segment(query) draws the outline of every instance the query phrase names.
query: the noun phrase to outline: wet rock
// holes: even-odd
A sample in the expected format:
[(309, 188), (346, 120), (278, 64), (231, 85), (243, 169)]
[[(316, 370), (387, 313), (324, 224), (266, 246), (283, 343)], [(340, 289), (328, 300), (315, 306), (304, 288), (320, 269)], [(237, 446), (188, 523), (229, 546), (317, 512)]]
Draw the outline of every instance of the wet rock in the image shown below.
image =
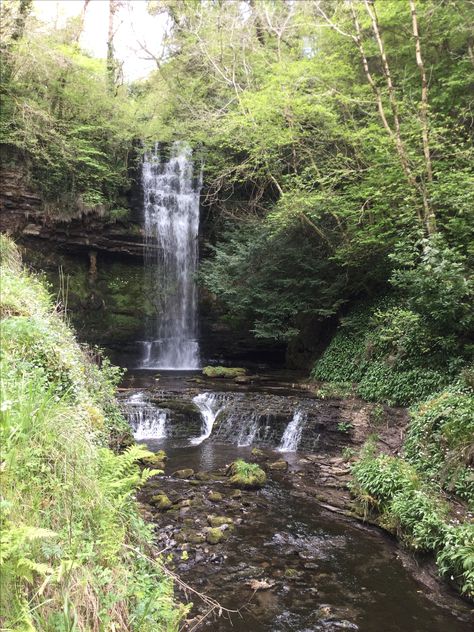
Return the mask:
[(295, 580), (300, 578), (305, 574), (301, 571), (296, 570), (298, 569), (293, 568), (286, 568), (284, 572), (284, 577), (287, 579)]
[(205, 482), (210, 480), (210, 476), (209, 473), (202, 471), (200, 471), (196, 473), (195, 478), (200, 481), (204, 481)]
[[(197, 533), (193, 532), (195, 533), (189, 533), (188, 536), (188, 541), (192, 544), (201, 544), (205, 542), (207, 537), (203, 534), (201, 533)], [(198, 556), (198, 554), (197, 553), (196, 556), (196, 560)]]
[(186, 479), (190, 478), (194, 476), (194, 470), (190, 468), (186, 468), (184, 469), (178, 470), (173, 473), (173, 477), (182, 479)]
[(170, 500), (166, 494), (157, 494), (151, 497), (151, 504), (161, 510), (165, 510), (171, 508), (172, 504), (171, 500)]
[(167, 458), (166, 453), (162, 450), (149, 456), (144, 457), (141, 462), (144, 466), (149, 467), (156, 469), (164, 470), (165, 466), (165, 461)]
[(207, 521), (210, 526), (214, 528), (223, 526), (224, 525), (232, 525), (233, 523), (233, 519), (229, 517), (224, 516), (220, 516), (208, 515), (207, 517)]
[(214, 491), (210, 491), (208, 495), (208, 499), (212, 502), (218, 502), (223, 500), (223, 497), (221, 493)]
[(244, 384), (249, 384), (252, 382), (252, 378), (249, 376), (243, 375), (239, 375), (234, 378), (234, 382), (237, 384), (246, 385)]
[(288, 462), (284, 460), (279, 460), (275, 462), (274, 462), (269, 465), (269, 469), (271, 470), (280, 471), (286, 471), (288, 468)]
[(206, 537), (206, 541), (210, 544), (214, 545), (219, 543), (220, 542), (224, 539), (224, 532), (220, 529), (216, 527), (215, 528), (211, 528), (207, 530)]

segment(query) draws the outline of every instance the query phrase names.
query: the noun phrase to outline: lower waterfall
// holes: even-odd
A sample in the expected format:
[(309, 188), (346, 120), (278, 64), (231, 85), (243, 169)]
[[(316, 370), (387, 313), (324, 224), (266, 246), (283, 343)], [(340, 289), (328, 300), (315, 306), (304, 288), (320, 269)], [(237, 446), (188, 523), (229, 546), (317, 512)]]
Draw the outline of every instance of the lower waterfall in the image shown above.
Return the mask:
[(135, 393), (128, 398), (125, 402), (126, 414), (132, 429), (135, 440), (157, 439), (166, 437), (166, 433), (167, 413), (157, 408), (146, 401), (143, 393)]
[(191, 439), (190, 443), (197, 445), (206, 439), (211, 435), (215, 420), (219, 414), (225, 407), (228, 398), (224, 394), (204, 392), (194, 397), (192, 401), (194, 402), (199, 409), (204, 423), (203, 428), (203, 433), (198, 437)]
[(296, 410), (292, 419), (285, 430), (280, 443), (278, 450), (284, 452), (292, 452), (297, 450), (299, 442), (300, 442), (303, 429), (304, 422), (306, 418), (304, 414), (301, 410)]

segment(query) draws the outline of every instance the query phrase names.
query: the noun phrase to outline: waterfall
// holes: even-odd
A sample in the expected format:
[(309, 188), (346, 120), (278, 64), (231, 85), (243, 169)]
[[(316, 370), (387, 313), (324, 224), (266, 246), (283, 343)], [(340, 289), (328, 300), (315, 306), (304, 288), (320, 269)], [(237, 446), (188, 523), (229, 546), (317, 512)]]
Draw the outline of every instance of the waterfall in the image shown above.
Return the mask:
[(143, 343), (141, 368), (182, 369), (197, 369), (200, 364), (197, 336), (197, 292), (195, 278), (198, 260), (199, 205), (201, 182), (201, 176), (195, 176), (191, 149), (183, 143), (176, 142), (172, 145), (170, 159), (162, 162), (158, 145), (144, 156), (142, 171), (142, 180), (144, 199), (144, 224), (146, 241), (145, 266), (155, 313), (148, 323), (147, 341)]
[(292, 452), (297, 450), (301, 438), (304, 422), (306, 417), (301, 410), (296, 410), (291, 421), (288, 423), (281, 440), (278, 450), (284, 452)]
[(221, 411), (225, 408), (228, 398), (226, 394), (210, 393), (206, 392), (198, 395), (193, 398), (193, 401), (199, 409), (203, 420), (203, 433), (198, 437), (191, 440), (191, 443), (195, 445), (199, 444), (211, 435), (215, 420)]
[(257, 434), (259, 427), (259, 420), (260, 416), (257, 414), (250, 414), (248, 418), (245, 421), (241, 429), (238, 437), (237, 444), (240, 447), (248, 446), (252, 444)]
[(167, 415), (165, 411), (160, 410), (148, 402), (142, 393), (135, 393), (128, 398), (125, 402), (125, 412), (133, 431), (134, 438), (137, 440), (157, 439), (166, 437), (166, 429)]

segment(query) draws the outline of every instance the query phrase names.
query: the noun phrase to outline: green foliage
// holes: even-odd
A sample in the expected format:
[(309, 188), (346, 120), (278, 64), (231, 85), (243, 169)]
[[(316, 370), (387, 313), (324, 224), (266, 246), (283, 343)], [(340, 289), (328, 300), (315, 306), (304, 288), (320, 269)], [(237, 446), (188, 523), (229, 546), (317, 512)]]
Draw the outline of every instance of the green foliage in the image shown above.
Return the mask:
[(422, 479), (413, 466), (402, 459), (385, 455), (375, 456), (373, 448), (366, 450), (352, 468), (354, 479), (351, 485), (351, 490), (360, 509), (366, 518), (369, 513), (373, 515), (381, 526), (397, 535), (411, 548), (421, 551), (431, 551), (435, 553), (440, 573), (444, 575), (451, 575), (462, 592), (470, 596), (474, 596), (474, 525), (468, 523), (460, 525), (452, 523), (448, 517), (448, 505), (432, 492), (427, 491)]
[(9, 629), (36, 629), (46, 631), (92, 629), (99, 623), (105, 631), (119, 627), (126, 621), (128, 629), (140, 631), (176, 630), (184, 611), (174, 603), (172, 585), (160, 569), (161, 562), (152, 563), (142, 554), (150, 551), (152, 531), (140, 518), (135, 498), (136, 489), (156, 471), (139, 469), (138, 462), (151, 454), (142, 447), (133, 446), (117, 456), (107, 445), (111, 437), (123, 431), (125, 423), (113, 398), (118, 372), (104, 361), (102, 370), (92, 363), (91, 355), (77, 344), (71, 332), (57, 314), (46, 309), (45, 292), (21, 270), (13, 246), (2, 241), (2, 274), (23, 275), (21, 282), (11, 284), (8, 304), (25, 305), (25, 313), (16, 316), (9, 307), (2, 322), (0, 440), (2, 451), (0, 515), (2, 537), (0, 579), (2, 586), (0, 602), (4, 624)]
[(453, 492), (468, 502), (474, 510), (474, 474), (472, 466), (472, 456), (474, 452), (474, 398), (472, 390), (468, 388), (457, 387), (442, 393), (420, 404), (411, 411), (411, 418), (404, 446), (404, 453), (407, 460), (426, 477), (438, 483), (448, 491)]
[(341, 318), (340, 326), (327, 348), (315, 364), (311, 375), (315, 379), (356, 383), (357, 393), (366, 400), (382, 402), (392, 405), (407, 405), (423, 399), (454, 382), (463, 368), (468, 366), (472, 350), (465, 340), (452, 332), (441, 333), (435, 326), (432, 320), (422, 310), (418, 312), (406, 305), (411, 301), (392, 293), (386, 298), (370, 303), (363, 303), (353, 308), (346, 317)]
[(448, 576), (461, 586), (463, 592), (468, 595), (474, 598), (474, 524), (463, 524), (461, 525), (450, 525), (446, 531), (444, 544), (437, 556), (437, 563), (442, 574)]
[(117, 203), (121, 192), (128, 185), (127, 164), (135, 133), (134, 102), (125, 89), (117, 88), (116, 94), (111, 94), (107, 86), (105, 63), (89, 56), (78, 47), (77, 24), (72, 22), (62, 29), (49, 29), (29, 15), (22, 36), (12, 41), (5, 40), (2, 52), (3, 66), (1, 89), (3, 106), (0, 117), (0, 141), (17, 161), (23, 164), (27, 173), (43, 194), (46, 209), (57, 215), (65, 216), (93, 212), (102, 214)]

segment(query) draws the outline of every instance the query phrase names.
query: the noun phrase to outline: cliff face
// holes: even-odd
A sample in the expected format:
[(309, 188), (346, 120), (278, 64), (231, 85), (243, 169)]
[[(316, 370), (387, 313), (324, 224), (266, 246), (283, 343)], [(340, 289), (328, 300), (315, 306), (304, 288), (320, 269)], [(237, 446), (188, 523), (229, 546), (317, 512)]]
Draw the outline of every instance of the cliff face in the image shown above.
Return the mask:
[(35, 249), (37, 244), (46, 241), (52, 248), (70, 253), (85, 254), (94, 251), (143, 259), (144, 251), (144, 234), (141, 226), (140, 187), (138, 182), (125, 194), (126, 218), (120, 213), (119, 218), (115, 218), (113, 210), (109, 213), (87, 209), (73, 217), (59, 217), (57, 213), (51, 213), (38, 191), (30, 181), (27, 164), (17, 155), (13, 155), (3, 146), (0, 170), (0, 231), (10, 234), (22, 244)]
[(0, 169), (0, 231), (17, 236), (22, 231), (29, 222), (34, 221), (41, 214), (42, 202), (40, 195), (30, 186), (27, 183), (24, 170), (20, 168), (14, 168), (2, 162)]

